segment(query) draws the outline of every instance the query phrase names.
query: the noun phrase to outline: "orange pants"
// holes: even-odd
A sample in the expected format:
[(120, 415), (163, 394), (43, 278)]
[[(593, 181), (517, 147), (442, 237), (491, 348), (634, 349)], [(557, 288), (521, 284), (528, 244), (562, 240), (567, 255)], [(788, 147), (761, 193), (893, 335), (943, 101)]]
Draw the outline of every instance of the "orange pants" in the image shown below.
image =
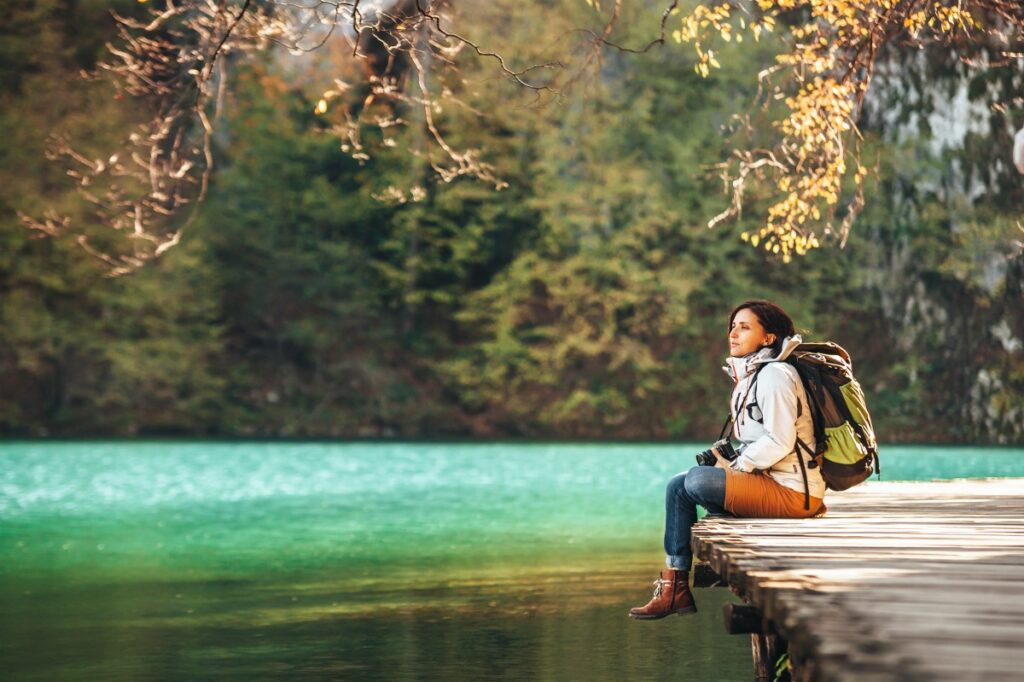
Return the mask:
[(809, 510), (804, 510), (804, 494), (781, 485), (764, 473), (745, 473), (726, 469), (725, 508), (738, 517), (757, 518), (806, 518), (824, 513), (826, 509), (821, 498), (810, 497)]

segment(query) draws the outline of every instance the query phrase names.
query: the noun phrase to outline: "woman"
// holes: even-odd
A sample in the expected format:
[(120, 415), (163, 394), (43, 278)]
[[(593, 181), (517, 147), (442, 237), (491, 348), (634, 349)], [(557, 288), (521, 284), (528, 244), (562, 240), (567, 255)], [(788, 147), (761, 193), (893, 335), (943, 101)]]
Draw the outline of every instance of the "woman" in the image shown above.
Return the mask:
[[(713, 447), (716, 466), (697, 466), (672, 478), (666, 490), (666, 522), (664, 542), (667, 567), (655, 583), (654, 597), (644, 606), (629, 610), (634, 619), (658, 619), (669, 615), (696, 612), (688, 581), (691, 560), (690, 531), (697, 518), (696, 505), (703, 506), (710, 513), (755, 518), (803, 518), (823, 513), (824, 482), (814, 460), (804, 454), (815, 449), (813, 424), (804, 388), (795, 369), (783, 361), (802, 342), (790, 317), (779, 307), (767, 301), (748, 301), (735, 308), (729, 317), (728, 332), (729, 356), (725, 370), (735, 383), (730, 404), (734, 438), (740, 442), (735, 459), (728, 461)], [(808, 449), (796, 447), (798, 438)]]

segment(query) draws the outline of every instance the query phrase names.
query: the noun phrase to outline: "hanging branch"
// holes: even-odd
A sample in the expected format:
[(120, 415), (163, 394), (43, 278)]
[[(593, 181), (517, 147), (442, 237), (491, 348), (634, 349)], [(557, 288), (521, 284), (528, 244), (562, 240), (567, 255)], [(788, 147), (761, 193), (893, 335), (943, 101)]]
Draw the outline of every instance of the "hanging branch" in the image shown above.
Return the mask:
[[(720, 65), (710, 44), (715, 40), (740, 41), (746, 33), (755, 40), (783, 24), (789, 48), (777, 57), (778, 65), (761, 73), (761, 90), (769, 94), (763, 108), (780, 99), (786, 107), (782, 117), (773, 121), (776, 143), (769, 149), (739, 149), (719, 170), (732, 199), (727, 209), (710, 220), (709, 227), (740, 216), (749, 182), (756, 179), (774, 189), (775, 198), (761, 227), (740, 237), (787, 260), (820, 245), (823, 238), (844, 246), (855, 218), (864, 206), (863, 183), (870, 170), (861, 163), (858, 123), (881, 50), (938, 46), (955, 49), (964, 64), (983, 63), (987, 69), (1019, 60), (1024, 48), (1024, 3), (1014, 0), (756, 0), (756, 9), (749, 2), (728, 0), (714, 5), (699, 5), (682, 17), (678, 40), (693, 44), (698, 58), (694, 69), (704, 77)], [(852, 175), (852, 190), (843, 184)], [(771, 78), (781, 76), (781, 83), (773, 83)]]
[[(677, 0), (665, 4), (656, 38), (635, 49), (612, 40), (622, 14), (622, 0), (612, 0), (600, 30), (586, 30), (585, 53), (578, 70), (554, 59), (517, 69), (511, 59), (485, 47), (454, 27), (453, 0), (395, 0), (383, 6), (352, 0), (167, 0), (143, 22), (115, 14), (119, 35), (98, 71), (114, 80), (118, 97), (131, 97), (151, 118), (128, 136), (123, 147), (105, 158), (91, 158), (67, 139), (55, 138), (48, 155), (64, 164), (93, 212), (85, 224), (109, 226), (125, 237), (92, 244), (83, 227), (51, 211), (39, 217), (20, 215), (23, 223), (44, 237), (73, 233), (84, 248), (118, 275), (131, 271), (177, 246), (206, 194), (214, 161), (213, 135), (221, 112), (229, 67), (247, 55), (277, 45), (301, 56), (334, 40), (348, 41), (352, 58), (362, 66), (366, 94), (335, 111), (332, 129), (344, 150), (362, 163), (370, 159), (371, 148), (361, 140), (370, 127), (384, 132), (384, 146), (397, 144), (386, 130), (416, 121), (426, 145), (413, 144), (407, 153), (424, 156), (438, 183), (473, 177), (499, 189), (505, 184), (480, 148), (456, 146), (438, 114), (456, 110), (483, 117), (451, 87), (465, 54), (496, 65), (497, 74), (525, 91), (554, 98), (601, 65), (603, 49), (639, 54), (665, 42), (673, 15), (679, 17), (673, 38), (693, 44), (697, 57), (695, 70), (705, 77), (719, 65), (711, 42), (755, 39), (782, 25), (788, 42), (776, 65), (762, 71), (759, 98), (764, 109), (781, 100), (785, 113), (772, 124), (774, 141), (738, 150), (719, 169), (731, 202), (709, 225), (739, 218), (752, 182), (767, 184), (775, 194), (761, 227), (740, 237), (787, 260), (829, 240), (843, 244), (864, 201), (862, 184), (869, 171), (861, 162), (858, 123), (879, 56), (891, 46), (954, 48), (965, 65), (1018, 65), (1024, 54), (1024, 4), (1016, 0), (726, 0), (681, 12)], [(351, 99), (357, 90), (339, 77), (317, 102), (315, 112), (325, 116), (336, 98)], [(408, 190), (390, 188), (379, 196), (398, 201), (419, 200), (427, 191), (419, 185)], [(581, 0), (601, 14), (600, 0)]]
[[(167, 0), (144, 21), (114, 14), (118, 40), (108, 46), (108, 56), (92, 77), (105, 76), (114, 81), (117, 99), (129, 98), (152, 116), (128, 136), (122, 148), (104, 158), (94, 159), (66, 138), (53, 138), (48, 157), (63, 164), (92, 211), (80, 224), (52, 211), (38, 217), (19, 214), (23, 225), (49, 238), (72, 232), (83, 249), (107, 266), (111, 275), (127, 274), (177, 245), (193, 220), (208, 190), (215, 159), (212, 141), (222, 107), (229, 66), (244, 56), (277, 45), (297, 54), (314, 51), (336, 37), (350, 41), (354, 59), (361, 63), (369, 91), (361, 103), (346, 110), (333, 130), (342, 140), (342, 148), (364, 163), (370, 156), (360, 137), (368, 126), (382, 129), (409, 124), (402, 108), (416, 107), (424, 113), (429, 163), (440, 183), (471, 176), (500, 189), (506, 185), (479, 149), (457, 149), (436, 122), (436, 113), (451, 105), (482, 117), (443, 84), (445, 74), (457, 71), (456, 56), (464, 46), (499, 65), (500, 73), (524, 89), (557, 94), (550, 82), (526, 80), (538, 71), (562, 69), (559, 62), (546, 62), (516, 71), (505, 58), (449, 29), (448, 0), (402, 0), (370, 9), (361, 0), (254, 3), (250, 0)], [(81, 224), (108, 226), (127, 239), (102, 239), (102, 246), (92, 242)], [(345, 92), (350, 85), (338, 79), (317, 105), (317, 113), (326, 113), (329, 101)], [(415, 201), (423, 197), (423, 189), (416, 186), (409, 196)]]
[[(128, 236), (110, 248), (94, 246), (83, 231), (75, 238), (85, 251), (107, 265), (114, 276), (130, 272), (178, 244), (183, 233), (195, 218), (195, 208), (206, 196), (213, 159), (212, 136), (222, 100), (229, 54), (256, 49), (266, 43), (259, 36), (275, 25), (272, 16), (252, 8), (249, 0), (232, 12), (228, 3), (217, 4), (209, 0), (178, 5), (168, 0), (163, 10), (154, 10), (148, 24), (112, 13), (117, 23), (118, 42), (108, 45), (108, 59), (98, 69), (112, 78), (117, 90), (116, 98), (130, 97), (151, 112), (151, 118), (129, 135), (123, 148), (104, 159), (90, 159), (65, 138), (53, 138), (48, 156), (67, 165), (67, 172), (92, 207), (93, 219)], [(68, 217), (46, 216), (41, 220), (21, 214), (24, 225), (52, 237), (75, 229)], [(183, 221), (179, 215), (185, 207), (193, 208)]]

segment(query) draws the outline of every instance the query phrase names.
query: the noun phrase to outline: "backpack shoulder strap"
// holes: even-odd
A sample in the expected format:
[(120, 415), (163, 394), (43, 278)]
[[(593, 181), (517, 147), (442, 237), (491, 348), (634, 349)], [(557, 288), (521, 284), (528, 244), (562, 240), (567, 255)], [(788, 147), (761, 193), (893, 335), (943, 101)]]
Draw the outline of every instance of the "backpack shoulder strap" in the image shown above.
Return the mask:
[(803, 362), (797, 357), (792, 356), (785, 361), (796, 370), (806, 394), (812, 422), (815, 441), (818, 447), (819, 453), (824, 449), (827, 439), (821, 402), (824, 396), (825, 389), (823, 385), (820, 369), (811, 363)]
[(804, 498), (804, 509), (809, 511), (809, 481), (803, 456), (800, 453), (801, 446), (807, 454), (808, 457), (813, 463), (815, 455), (807, 445), (797, 436), (796, 440), (797, 450), (797, 459), (799, 463), (803, 479), (805, 491)]

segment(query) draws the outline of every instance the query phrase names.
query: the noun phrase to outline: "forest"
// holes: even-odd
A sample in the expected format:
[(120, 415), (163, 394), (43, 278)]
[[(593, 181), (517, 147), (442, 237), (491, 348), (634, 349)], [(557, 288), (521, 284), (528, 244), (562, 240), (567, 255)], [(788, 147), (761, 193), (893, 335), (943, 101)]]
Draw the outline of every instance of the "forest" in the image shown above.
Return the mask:
[[(300, 55), (270, 48), (234, 61), (213, 143), (216, 152), (208, 192), (177, 246), (132, 272), (116, 277), (71, 234), (41, 235), (22, 219), (55, 211), (74, 218), (100, 247), (125, 236), (89, 222), (86, 200), (47, 152), (61, 135), (79, 140), (86, 153), (101, 158), (149, 113), (103, 80), (80, 76), (96, 68), (116, 30), (110, 10), (141, 18), (148, 8), (135, 0), (0, 0), (0, 283), (0, 432), (9, 437), (157, 436), (442, 439), (714, 440), (732, 387), (722, 371), (728, 312), (744, 299), (767, 298), (787, 308), (805, 339), (834, 340), (850, 351), (882, 443), (1024, 443), (1024, 257), (1021, 212), (1024, 183), (1007, 156), (1013, 133), (1024, 125), (1024, 107), (998, 106), (1000, 95), (1021, 82), (1024, 66), (971, 71), (947, 51), (884, 55), (859, 120), (861, 156), (872, 170), (864, 182), (864, 205), (843, 245), (831, 241), (791, 259), (750, 245), (770, 198), (754, 189), (737, 220), (707, 227), (730, 203), (717, 168), (734, 147), (738, 118), (758, 97), (758, 71), (778, 47), (773, 38), (724, 44), (706, 78), (692, 49), (671, 41), (643, 51), (604, 49), (597, 64), (559, 97), (547, 100), (495, 74), (491, 63), (460, 51), (466, 112), (437, 114), (448, 140), (478, 146), (500, 184), (465, 176), (438, 182), (423, 157), (423, 126), (400, 127), (364, 159), (340, 143), (336, 129), (343, 98), (320, 104), (335, 78), (352, 71), (343, 40)], [(482, 42), (534, 64), (553, 51), (573, 57), (573, 26), (600, 25), (587, 2), (513, 3), (459, 4), (460, 18)], [(620, 44), (643, 45), (658, 35), (660, 3), (638, 2), (627, 6), (614, 36)]]

